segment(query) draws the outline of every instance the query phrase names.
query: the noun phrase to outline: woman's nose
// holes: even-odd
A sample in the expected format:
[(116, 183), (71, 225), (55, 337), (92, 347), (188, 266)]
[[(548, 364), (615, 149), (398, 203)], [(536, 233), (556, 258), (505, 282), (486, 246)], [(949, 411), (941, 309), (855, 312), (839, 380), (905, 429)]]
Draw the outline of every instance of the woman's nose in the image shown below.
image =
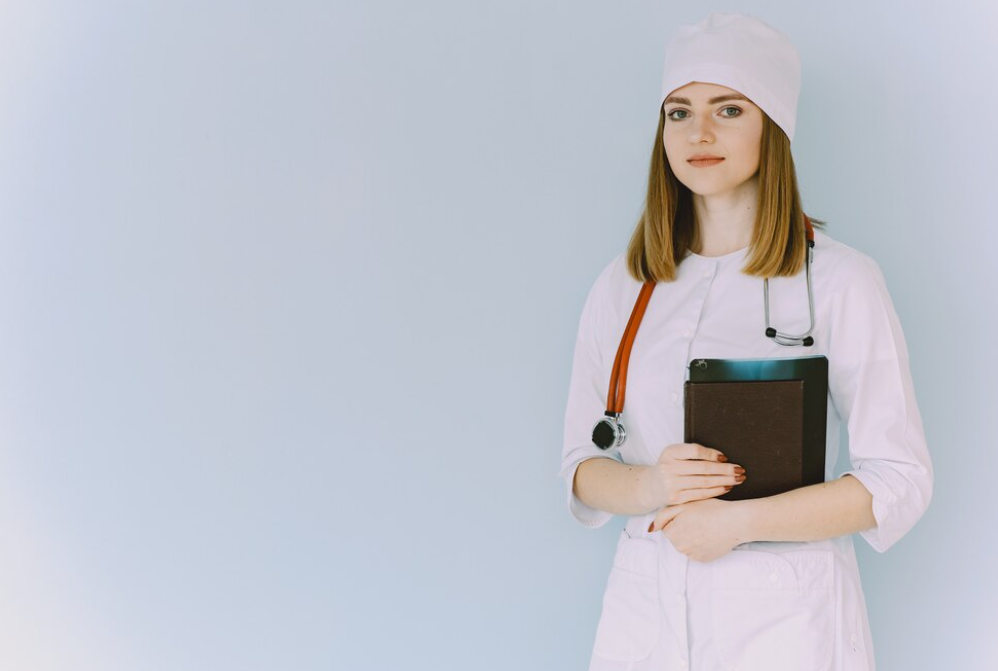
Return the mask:
[(702, 118), (694, 120), (691, 130), (691, 139), (698, 142), (704, 138), (713, 139), (713, 125), (712, 121), (706, 118)]

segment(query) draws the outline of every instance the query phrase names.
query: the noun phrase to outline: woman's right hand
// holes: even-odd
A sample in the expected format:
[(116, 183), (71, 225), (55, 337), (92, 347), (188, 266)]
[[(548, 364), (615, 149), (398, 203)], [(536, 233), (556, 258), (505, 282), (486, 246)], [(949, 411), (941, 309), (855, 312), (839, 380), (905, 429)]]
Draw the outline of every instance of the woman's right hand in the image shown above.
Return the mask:
[(726, 493), (745, 480), (745, 469), (736, 464), (727, 463), (726, 457), (718, 450), (695, 443), (678, 443), (664, 447), (658, 459), (658, 463), (650, 467), (648, 479), (651, 503), (655, 508), (718, 496)]

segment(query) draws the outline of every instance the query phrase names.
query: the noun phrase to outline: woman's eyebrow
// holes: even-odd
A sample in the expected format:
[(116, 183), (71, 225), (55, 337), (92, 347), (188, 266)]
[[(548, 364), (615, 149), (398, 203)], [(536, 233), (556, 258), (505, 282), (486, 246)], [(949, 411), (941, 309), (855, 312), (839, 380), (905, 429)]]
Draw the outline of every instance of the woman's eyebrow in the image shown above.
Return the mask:
[[(714, 104), (725, 101), (732, 100), (743, 100), (747, 102), (752, 102), (745, 97), (739, 94), (727, 94), (709, 99), (708, 104)], [(675, 103), (691, 105), (689, 98), (670, 96), (662, 104)]]

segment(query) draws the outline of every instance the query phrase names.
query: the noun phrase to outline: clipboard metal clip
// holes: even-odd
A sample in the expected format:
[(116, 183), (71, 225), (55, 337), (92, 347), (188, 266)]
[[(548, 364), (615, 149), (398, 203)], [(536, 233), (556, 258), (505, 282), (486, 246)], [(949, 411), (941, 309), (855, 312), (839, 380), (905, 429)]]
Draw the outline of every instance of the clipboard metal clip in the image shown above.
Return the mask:
[(707, 367), (707, 363), (705, 359), (699, 359), (694, 362), (694, 365), (701, 369), (706, 369)]

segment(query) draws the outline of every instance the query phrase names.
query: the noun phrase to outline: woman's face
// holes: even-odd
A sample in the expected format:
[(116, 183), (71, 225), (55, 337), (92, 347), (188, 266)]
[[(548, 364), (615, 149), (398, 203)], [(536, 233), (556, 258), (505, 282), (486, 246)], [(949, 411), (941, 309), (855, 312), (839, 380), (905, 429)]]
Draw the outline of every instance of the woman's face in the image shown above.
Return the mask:
[[(759, 166), (763, 119), (762, 110), (735, 90), (716, 84), (693, 82), (673, 91), (664, 102), (665, 119), (663, 134), (664, 147), (671, 168), (678, 180), (696, 194), (704, 196), (725, 193), (738, 187), (757, 173)], [(697, 163), (690, 162), (691, 158), (700, 154), (708, 154), (724, 159), (720, 161)]]

